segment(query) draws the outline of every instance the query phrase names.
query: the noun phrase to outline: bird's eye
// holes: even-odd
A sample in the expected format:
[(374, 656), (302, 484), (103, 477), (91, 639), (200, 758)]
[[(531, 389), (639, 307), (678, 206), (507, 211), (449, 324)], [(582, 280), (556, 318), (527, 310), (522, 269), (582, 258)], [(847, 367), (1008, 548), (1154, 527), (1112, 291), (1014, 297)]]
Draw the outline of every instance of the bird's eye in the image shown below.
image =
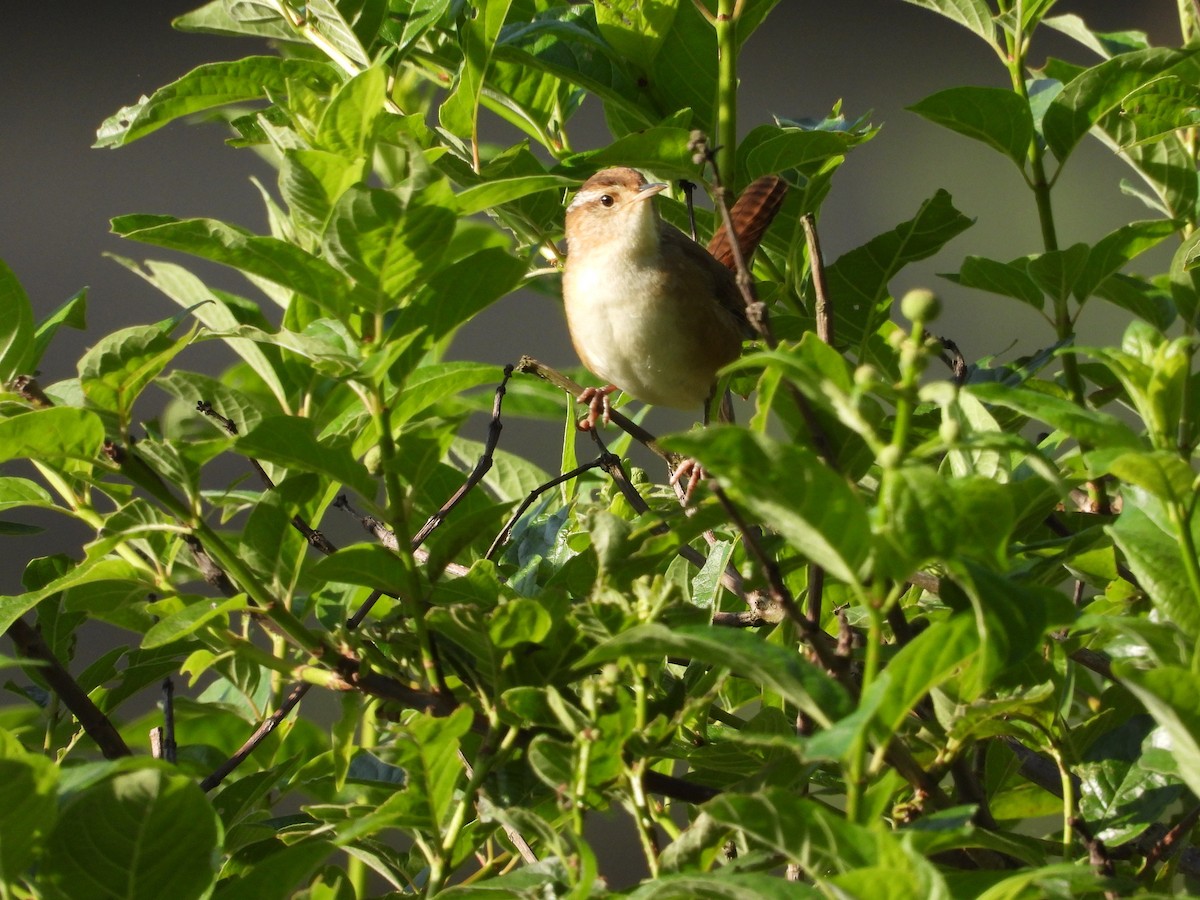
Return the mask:
[(600, 196), (599, 200), (600, 204), (606, 208), (612, 207), (614, 203), (614, 199), (611, 195), (605, 194)]

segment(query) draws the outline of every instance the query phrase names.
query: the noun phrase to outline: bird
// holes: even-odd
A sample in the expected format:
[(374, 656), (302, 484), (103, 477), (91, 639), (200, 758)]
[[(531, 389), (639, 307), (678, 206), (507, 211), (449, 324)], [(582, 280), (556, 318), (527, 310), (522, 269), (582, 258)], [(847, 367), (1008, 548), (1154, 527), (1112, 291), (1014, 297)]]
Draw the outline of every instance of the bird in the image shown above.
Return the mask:
[[(652, 199), (668, 185), (649, 181), (634, 168), (614, 167), (598, 172), (586, 180), (566, 209), (567, 254), (563, 274), (563, 297), (569, 334), (583, 366), (608, 383), (604, 387), (587, 389), (579, 399), (589, 405), (589, 415), (579, 423), (584, 431), (610, 418), (609, 394), (618, 389), (646, 403), (680, 409), (707, 408), (720, 369), (740, 356), (743, 339), (751, 335), (745, 304), (735, 278), (730, 236), (723, 225), (706, 248), (660, 218)], [(782, 203), (788, 187), (779, 176), (763, 176), (746, 189), (731, 211), (736, 239), (745, 260), (749, 259)]]

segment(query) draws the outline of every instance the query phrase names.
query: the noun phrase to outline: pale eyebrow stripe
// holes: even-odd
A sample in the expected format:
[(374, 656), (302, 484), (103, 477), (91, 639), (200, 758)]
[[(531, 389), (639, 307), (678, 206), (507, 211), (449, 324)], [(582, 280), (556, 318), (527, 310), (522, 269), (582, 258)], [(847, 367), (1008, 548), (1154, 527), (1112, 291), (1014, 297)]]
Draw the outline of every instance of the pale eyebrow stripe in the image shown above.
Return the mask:
[(597, 199), (605, 193), (609, 193), (611, 189), (596, 188), (586, 191), (582, 191), (575, 196), (568, 208), (571, 209), (577, 206), (585, 204)]

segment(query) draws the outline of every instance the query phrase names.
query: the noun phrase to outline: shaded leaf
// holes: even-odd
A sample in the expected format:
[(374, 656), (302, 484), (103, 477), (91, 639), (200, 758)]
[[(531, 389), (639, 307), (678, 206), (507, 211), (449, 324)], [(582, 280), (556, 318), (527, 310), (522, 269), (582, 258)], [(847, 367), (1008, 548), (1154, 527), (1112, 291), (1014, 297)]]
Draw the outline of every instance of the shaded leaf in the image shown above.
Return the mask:
[(826, 727), (847, 712), (848, 698), (839, 684), (799, 654), (768, 643), (753, 635), (740, 632), (717, 633), (707, 626), (668, 628), (662, 625), (651, 624), (634, 627), (601, 643), (576, 664), (577, 671), (589, 671), (601, 663), (622, 658), (661, 660), (668, 655), (679, 655), (729, 668), (734, 674), (770, 687)]
[(107, 896), (131, 898), (159, 898), (167, 896), (183, 899), (205, 896), (217, 878), (213, 859), (220, 846), (222, 825), (201, 790), (190, 777), (172, 773), (164, 767), (146, 765), (132, 771), (124, 771), (76, 793), (64, 805), (58, 823), (51, 834), (39, 877), (67, 896)]
[(12, 270), (0, 260), (0, 385), (5, 385), (17, 374), (33, 374), (31, 366), (36, 365), (32, 308), (28, 297)]
[(324, 474), (354, 490), (367, 499), (374, 498), (376, 485), (365, 466), (351, 456), (348, 440), (329, 439), (319, 442), (314, 435), (314, 423), (307, 419), (289, 416), (276, 416), (265, 419), (250, 433), (239, 437), (236, 448), (245, 455), (273, 462), (285, 467)]
[(929, 96), (907, 108), (927, 119), (965, 136), (981, 141), (1009, 157), (1023, 171), (1028, 158), (1034, 131), (1033, 121), (1028, 102), (1012, 90), (987, 87), (961, 86), (947, 89)]
[(779, 532), (792, 546), (840, 580), (856, 584), (870, 551), (870, 532), (865, 504), (838, 474), (833, 473), (812, 451), (735, 428), (719, 426), (685, 434), (673, 435), (661, 441), (668, 448), (699, 460), (737, 502), (746, 506), (760, 522)]
[(1122, 54), (1085, 71), (1069, 82), (1047, 108), (1043, 121), (1043, 132), (1048, 147), (1060, 162), (1065, 160), (1085, 134), (1106, 115), (1120, 108), (1126, 97), (1151, 81), (1166, 76), (1178, 77), (1195, 83), (1200, 77), (1200, 63), (1194, 50), (1172, 50), (1161, 47)]
[(1113, 664), (1114, 674), (1137, 698), (1155, 720), (1164, 728), (1170, 743), (1170, 750), (1177, 765), (1180, 776), (1193, 793), (1200, 792), (1200, 712), (1197, 708), (1196, 697), (1200, 695), (1200, 675), (1187, 669), (1165, 666), (1152, 670), (1141, 670), (1131, 661), (1120, 661)]

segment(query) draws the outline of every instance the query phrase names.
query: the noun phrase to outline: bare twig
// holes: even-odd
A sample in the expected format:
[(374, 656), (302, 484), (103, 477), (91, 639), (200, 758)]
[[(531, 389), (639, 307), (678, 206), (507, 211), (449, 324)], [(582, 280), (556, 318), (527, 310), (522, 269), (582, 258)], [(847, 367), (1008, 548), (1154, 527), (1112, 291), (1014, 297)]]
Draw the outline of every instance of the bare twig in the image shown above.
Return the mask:
[(942, 335), (937, 338), (943, 349), (941, 357), (951, 370), (955, 384), (960, 387), (966, 383), (969, 373), (969, 368), (959, 346), (952, 340)]
[(495, 389), (492, 413), (486, 443), (478, 461), (466, 480), (458, 489), (426, 522), (412, 538), (411, 546), (414, 550), (422, 545), (429, 535), (440, 526), (447, 516), (455, 507), (484, 477), (493, 465), (494, 452), (503, 428), (501, 417), (502, 406), (507, 384), (513, 374), (514, 366), (510, 364), (505, 367), (502, 381)]
[(201, 789), (206, 792), (216, 787), (246, 759), (254, 750), (288, 715), (313, 685), (303, 682), (294, 685), (288, 695), (278, 709), (267, 717), (235, 753), (200, 782)]
[(174, 686), (171, 678), (167, 676), (162, 683), (163, 699), (163, 707), (162, 758), (168, 762), (174, 764), (177, 758), (177, 748), (175, 736), (174, 699)]
[[(321, 532), (310, 527), (298, 513), (290, 519), (293, 526), (306, 540), (314, 548), (327, 555), (336, 552), (336, 548)], [(196, 406), (197, 411), (219, 423), (230, 436), (237, 436), (239, 432), (235, 422), (217, 411), (208, 401), (200, 400)], [(261, 464), (255, 458), (246, 457), (267, 489), (272, 491), (276, 486)]]
[(492, 543), (484, 555), (483, 559), (492, 559), (502, 544), (506, 542), (515, 524), (528, 509), (536, 499), (547, 491), (581, 475), (588, 471), (602, 466), (602, 458), (581, 465), (567, 472), (555, 477), (533, 489), (516, 509)]
[(719, 484), (713, 483), (710, 488), (733, 524), (741, 534), (746, 548), (760, 565), (766, 578), (770, 597), (798, 627), (815, 656), (826, 670), (838, 676), (844, 675), (846, 671), (845, 660), (838, 657), (830, 645), (829, 636), (800, 612), (793, 596), (784, 581), (777, 562), (767, 554), (759, 541), (756, 531), (745, 520)]
[(1164, 834), (1154, 842), (1147, 852), (1139, 875), (1147, 873), (1156, 865), (1178, 850), (1181, 844), (1181, 840), (1194, 828), (1200, 818), (1200, 804), (1189, 809), (1179, 821)]
[[(1090, 828), (1082, 817), (1076, 815), (1070, 817), (1069, 823), (1079, 834), (1083, 839), (1089, 855), (1089, 862), (1099, 875), (1110, 878), (1115, 877), (1115, 869), (1104, 842), (1093, 834)], [(1116, 900), (1119, 896), (1116, 891), (1106, 890), (1104, 894), (1106, 900)]]
[(694, 204), (694, 192), (697, 186), (694, 182), (682, 178), (678, 183), (685, 196), (689, 222), (690, 235), (693, 241), (698, 241), (698, 235)]
[(706, 135), (700, 131), (693, 131), (690, 136), (689, 147), (693, 152), (693, 159), (702, 165), (706, 162), (711, 166), (715, 205), (730, 240), (730, 251), (736, 283), (746, 308), (747, 321), (772, 350), (778, 344), (771, 329), (768, 309), (757, 297), (747, 263), (742, 251), (735, 226), (728, 206), (725, 201), (725, 190), (716, 161), (716, 149), (710, 146)]
[(25, 658), (40, 663), (38, 671), (69, 711), (76, 717), (84, 731), (96, 744), (106, 759), (114, 759), (133, 754), (109, 718), (97, 707), (57, 658), (38, 630), (18, 617), (5, 632), (12, 639), (18, 653)]
[(818, 338), (824, 343), (832, 345), (834, 341), (834, 325), (824, 264), (813, 212), (807, 212), (799, 219), (804, 232), (809, 258), (811, 277), (815, 298), (814, 313)]
[(807, 618), (813, 624), (819, 627), (821, 622), (823, 594), (825, 571), (822, 566), (810, 563), (808, 567), (808, 583)]
[[(576, 399), (584, 391), (583, 387), (558, 371), (529, 356), (522, 356), (516, 366), (515, 371), (534, 375), (565, 391)], [(659, 446), (654, 435), (616, 410), (611, 410), (611, 422), (624, 431), (672, 466), (678, 465), (680, 459), (678, 455), (668, 452)]]

